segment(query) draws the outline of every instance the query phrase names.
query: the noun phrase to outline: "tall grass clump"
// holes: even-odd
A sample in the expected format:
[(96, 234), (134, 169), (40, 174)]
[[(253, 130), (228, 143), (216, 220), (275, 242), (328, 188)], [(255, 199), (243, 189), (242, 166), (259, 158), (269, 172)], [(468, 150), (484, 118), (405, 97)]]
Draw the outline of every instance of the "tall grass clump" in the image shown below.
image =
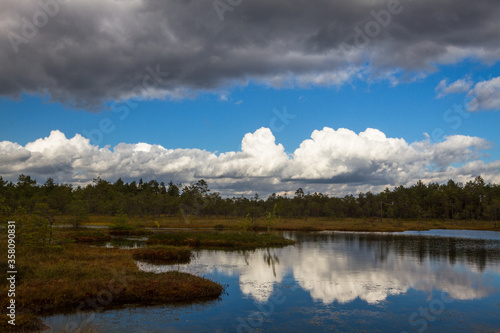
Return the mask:
[(132, 254), (133, 258), (137, 260), (142, 260), (150, 262), (155, 262), (168, 264), (185, 263), (189, 263), (193, 255), (190, 249), (186, 247), (181, 247), (165, 246), (159, 245), (145, 248), (133, 249)]
[(71, 240), (77, 243), (87, 243), (102, 242), (111, 241), (111, 236), (107, 233), (102, 231), (96, 230), (80, 229), (76, 231), (75, 230), (61, 231), (57, 236), (62, 239)]
[[(16, 266), (20, 273), (16, 282), (16, 331), (39, 331), (45, 329), (40, 316), (73, 311), (95, 311), (96, 308), (104, 310), (120, 305), (133, 304), (141, 305), (194, 302), (217, 299), (223, 292), (223, 286), (212, 281), (186, 273), (172, 272), (158, 274), (139, 271), (133, 260), (133, 252), (121, 249), (106, 249), (71, 243), (66, 243), (62, 252), (23, 251), (16, 260)], [(0, 307), (6, 310), (9, 300), (7, 291), (8, 285), (4, 282), (0, 287)], [(0, 332), (12, 331), (12, 325), (7, 324), (7, 320), (1, 320), (0, 325)], [(189, 253), (184, 249), (178, 249), (178, 255)], [(6, 248), (6, 240), (0, 240), (0, 246)], [(157, 247), (157, 255), (161, 253)]]
[(206, 232), (174, 232), (170, 233), (164, 233), (151, 236), (145, 243), (153, 245), (155, 244), (179, 246), (183, 246), (217, 248), (236, 248), (234, 249), (244, 248), (277, 247), (291, 245), (296, 243), (292, 240), (287, 239), (282, 236), (266, 233), (253, 233), (247, 232), (243, 233), (235, 232), (216, 233)]

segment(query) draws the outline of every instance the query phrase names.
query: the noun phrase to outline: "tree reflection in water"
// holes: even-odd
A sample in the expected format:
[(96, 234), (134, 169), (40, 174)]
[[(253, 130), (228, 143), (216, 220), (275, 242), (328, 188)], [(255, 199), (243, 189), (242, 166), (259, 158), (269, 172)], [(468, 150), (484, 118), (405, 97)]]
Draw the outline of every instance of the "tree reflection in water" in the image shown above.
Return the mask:
[(359, 298), (370, 304), (381, 302), (391, 295), (403, 295), (411, 289), (429, 292), (436, 290), (447, 292), (454, 299), (467, 300), (483, 298), (494, 292), (495, 288), (488, 283), (482, 273), (488, 268), (500, 274), (500, 243), (494, 240), (436, 237), (379, 233), (357, 233), (321, 232), (319, 233), (286, 233), (297, 240), (297, 245), (281, 248), (236, 252), (204, 250), (199, 252), (196, 258), (190, 264), (177, 267), (148, 265), (144, 263), (138, 263), (140, 269), (158, 272), (177, 269), (188, 272), (201, 275), (213, 274), (231, 276), (239, 276), (240, 291), (260, 302), (267, 302), (274, 288), (286, 278), (291, 278), (303, 290), (307, 291), (313, 299), (328, 304), (334, 302), (347, 303)]

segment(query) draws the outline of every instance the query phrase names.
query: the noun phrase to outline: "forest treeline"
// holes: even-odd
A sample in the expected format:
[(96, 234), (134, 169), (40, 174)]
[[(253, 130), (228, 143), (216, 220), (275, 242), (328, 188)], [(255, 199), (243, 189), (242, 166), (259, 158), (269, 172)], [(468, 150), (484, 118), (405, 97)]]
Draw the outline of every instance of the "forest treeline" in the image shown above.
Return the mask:
[(445, 184), (431, 183), (425, 184), (421, 181), (410, 187), (399, 186), (376, 194), (370, 192), (340, 197), (333, 197), (318, 193), (306, 193), (299, 187), (292, 196), (284, 196), (273, 194), (264, 199), (257, 194), (249, 198), (242, 196), (238, 197), (224, 198), (217, 192), (211, 191), (206, 181), (202, 180), (184, 186), (171, 182), (167, 184), (153, 180), (145, 182), (141, 180), (128, 183), (119, 179), (113, 183), (99, 178), (84, 187), (56, 183), (49, 177), (42, 185), (28, 175), (20, 175), (16, 183), (6, 181), (0, 176), (0, 215), (8, 218), (20, 211), (30, 213), (43, 208), (46, 215), (67, 215), (83, 221), (88, 214), (103, 215), (127, 214), (129, 216), (171, 216), (194, 215), (201, 217), (241, 217), (262, 218), (271, 212), (282, 217), (302, 218), (315, 217), (342, 218), (375, 218), (428, 219), (456, 219), (495, 220), (500, 217), (500, 186), (496, 184), (486, 184), (480, 176), (464, 184), (450, 180)]

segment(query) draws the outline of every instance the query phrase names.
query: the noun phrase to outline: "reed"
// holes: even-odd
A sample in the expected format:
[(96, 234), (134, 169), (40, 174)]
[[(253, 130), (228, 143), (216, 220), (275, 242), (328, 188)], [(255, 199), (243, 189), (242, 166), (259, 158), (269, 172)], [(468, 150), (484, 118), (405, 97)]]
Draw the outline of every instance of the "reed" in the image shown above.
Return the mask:
[[(32, 331), (44, 328), (39, 316), (48, 314), (83, 311), (97, 311), (109, 309), (124, 304), (133, 304), (140, 305), (193, 302), (217, 299), (223, 291), (223, 286), (212, 281), (185, 273), (171, 272), (160, 274), (141, 272), (134, 263), (134, 253), (128, 250), (91, 247), (85, 244), (67, 243), (62, 245), (62, 251), (38, 251), (22, 248), (15, 264), (19, 273), (16, 283), (16, 326), (9, 325), (6, 320), (0, 321), (0, 331)], [(5, 309), (9, 300), (7, 296), (7, 285), (2, 281), (0, 300), (0, 306)], [(0, 246), (7, 248), (6, 240), (1, 240)]]
[(267, 233), (241, 232), (225, 232), (221, 233), (209, 232), (186, 232), (174, 232), (157, 234), (152, 236), (147, 240), (146, 244), (155, 244), (179, 246), (201, 247), (212, 248), (227, 248), (234, 249), (268, 247), (280, 247), (294, 244), (295, 242), (278, 235)]
[(139, 260), (151, 262), (156, 262), (168, 264), (181, 263), (189, 263), (193, 255), (190, 249), (186, 247), (160, 246), (156, 246), (144, 248), (134, 249), (132, 253), (134, 259)]

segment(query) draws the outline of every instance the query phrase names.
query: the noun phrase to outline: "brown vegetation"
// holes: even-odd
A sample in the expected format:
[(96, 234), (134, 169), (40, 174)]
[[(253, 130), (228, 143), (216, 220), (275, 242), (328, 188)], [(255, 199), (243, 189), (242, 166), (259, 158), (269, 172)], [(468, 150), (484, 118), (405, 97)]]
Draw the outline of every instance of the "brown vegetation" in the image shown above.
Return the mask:
[(156, 244), (180, 246), (202, 247), (209, 248), (242, 249), (266, 247), (277, 247), (291, 245), (296, 242), (277, 235), (266, 233), (261, 234), (252, 232), (223, 232), (225, 233), (184, 231), (178, 232), (160, 233), (152, 236), (147, 240), (146, 244)]
[[(140, 272), (132, 260), (133, 252), (125, 250), (97, 248), (79, 244), (65, 244), (61, 251), (30, 251), (23, 248), (23, 253), (16, 262), (17, 270), (21, 273), (17, 276), (16, 287), (16, 326), (12, 327), (4, 319), (0, 325), (0, 332), (13, 329), (30, 331), (43, 325), (37, 317), (44, 314), (106, 309), (122, 304), (139, 304), (143, 305), (178, 302), (187, 302), (216, 299), (222, 294), (223, 287), (217, 283), (185, 273), (173, 272), (159, 274)], [(7, 287), (4, 281), (1, 288), (0, 305), (4, 310), (7, 305)], [(6, 248), (5, 241), (0, 244)]]
[[(394, 231), (439, 229), (472, 230), (500, 230), (500, 223), (494, 221), (472, 220), (432, 219), (426, 219), (352, 218), (334, 219), (328, 218), (319, 217), (315, 218), (281, 218), (275, 225), (271, 227), (272, 230), (309, 231), (331, 230), (344, 231), (385, 231), (389, 232)], [(190, 228), (199, 229), (203, 228), (233, 230), (239, 230), (241, 219), (235, 218), (226, 218), (210, 217), (204, 218), (192, 217), (187, 220), (177, 217), (171, 217), (164, 216), (157, 218), (129, 218), (135, 223), (141, 222), (148, 228), (157, 228), (156, 222), (162, 228)], [(91, 216), (86, 225), (108, 225), (112, 223), (112, 216)], [(263, 219), (256, 219), (255, 223), (258, 229), (266, 230)], [(60, 224), (64, 219), (58, 221)]]
[(192, 257), (192, 253), (190, 249), (186, 247), (160, 246), (152, 246), (154, 247), (141, 248), (132, 250), (133, 258), (137, 260), (142, 260), (150, 262), (160, 262), (165, 264), (180, 263), (189, 263)]

